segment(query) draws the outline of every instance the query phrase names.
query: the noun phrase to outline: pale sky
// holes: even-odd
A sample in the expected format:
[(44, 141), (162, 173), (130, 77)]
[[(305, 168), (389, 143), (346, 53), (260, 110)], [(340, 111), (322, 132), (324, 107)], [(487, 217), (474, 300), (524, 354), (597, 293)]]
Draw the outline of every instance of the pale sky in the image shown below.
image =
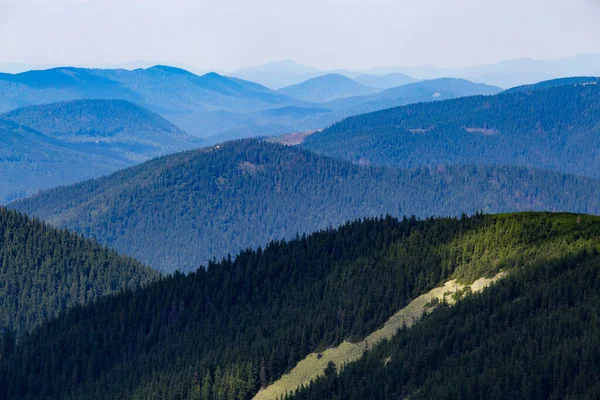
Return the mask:
[(600, 0), (305, 0), (299, 1), (269, 0), (0, 0), (0, 63), (21, 63), (51, 65), (104, 66), (142, 60), (225, 71), (282, 59), (290, 59), (322, 69), (346, 68), (363, 69), (375, 66), (402, 66), (428, 64), (445, 67), (474, 65), (524, 57), (550, 59), (587, 53), (600, 53)]

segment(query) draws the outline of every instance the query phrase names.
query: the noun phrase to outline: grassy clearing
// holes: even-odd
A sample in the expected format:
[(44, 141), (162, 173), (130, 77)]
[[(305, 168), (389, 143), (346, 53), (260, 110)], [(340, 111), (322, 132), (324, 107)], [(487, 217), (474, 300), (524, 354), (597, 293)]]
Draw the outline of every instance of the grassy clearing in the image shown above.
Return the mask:
[[(480, 278), (469, 286), (462, 285), (455, 280), (448, 281), (444, 285), (418, 297), (391, 317), (380, 329), (372, 333), (362, 341), (355, 343), (345, 341), (338, 346), (327, 350), (322, 353), (314, 353), (310, 354), (296, 365), (288, 374), (284, 374), (279, 380), (256, 394), (254, 400), (274, 400), (303, 386), (307, 386), (310, 382), (325, 374), (325, 370), (330, 362), (336, 363), (338, 373), (344, 365), (356, 361), (362, 357), (364, 352), (383, 341), (392, 338), (402, 326), (410, 327), (424, 315), (434, 309), (439, 302), (454, 303), (456, 297), (452, 294), (465, 292), (468, 287), (472, 292), (480, 291), (504, 276), (502, 272), (491, 278)], [(434, 299), (440, 300), (437, 303)]]

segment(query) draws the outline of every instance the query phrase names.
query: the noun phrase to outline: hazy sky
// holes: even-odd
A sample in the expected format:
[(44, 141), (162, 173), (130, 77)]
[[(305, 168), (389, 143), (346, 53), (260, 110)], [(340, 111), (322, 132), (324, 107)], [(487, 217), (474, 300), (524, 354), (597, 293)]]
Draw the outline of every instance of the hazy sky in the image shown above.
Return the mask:
[(499, 60), (526, 57), (547, 59), (586, 53), (600, 53), (600, 0), (254, 0), (0, 0), (0, 63), (64, 64), (85, 66), (119, 64), (140, 60), (174, 64), (226, 71), (274, 60), (289, 59), (322, 68), (364, 68), (376, 66), (432, 64), (439, 66), (461, 66), (494, 62)]

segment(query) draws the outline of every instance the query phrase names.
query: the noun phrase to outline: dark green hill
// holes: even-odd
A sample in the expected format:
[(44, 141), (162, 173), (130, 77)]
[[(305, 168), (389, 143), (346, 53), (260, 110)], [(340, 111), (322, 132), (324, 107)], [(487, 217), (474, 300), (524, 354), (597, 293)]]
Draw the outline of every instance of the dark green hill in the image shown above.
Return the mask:
[(596, 85), (600, 83), (600, 77), (570, 77), (568, 78), (563, 78), (545, 81), (535, 84), (519, 86), (509, 89), (508, 89), (503, 93), (528, 92), (537, 90), (541, 90), (564, 86), (577, 86)]
[(412, 105), (349, 118), (307, 138), (304, 146), (321, 154), (363, 163), (409, 168), (447, 164), (476, 164), (521, 165), (595, 177), (600, 177), (600, 85), (576, 86), (569, 85), (523, 93), (519, 92), (485, 97), (481, 96)]
[(0, 115), (0, 171), (0, 204), (45, 189), (104, 175), (167, 153), (198, 147), (201, 140), (189, 136), (161, 117), (129, 102), (116, 100), (80, 100), (70, 102), (28, 107)]
[(47, 191), (10, 205), (61, 227), (66, 227), (98, 240), (163, 271), (192, 270), (213, 257), (220, 258), (250, 246), (264, 245), (272, 239), (293, 238), (297, 234), (337, 225), (354, 218), (385, 215), (450, 216), (464, 213), (536, 210), (600, 213), (600, 186), (597, 180), (516, 167), (485, 167), (463, 166), (403, 171), (357, 165), (316, 155), (305, 150), (251, 140), (227, 143), (209, 148), (163, 157), (103, 178)]
[(310, 399), (402, 399), (595, 399), (600, 397), (600, 386), (597, 375), (600, 368), (600, 326), (597, 322), (600, 315), (600, 259), (597, 246), (594, 250), (572, 251), (559, 258), (550, 258), (538, 268), (523, 270), (482, 293), (468, 297), (453, 307), (441, 307), (410, 329), (402, 329), (395, 338), (372, 349), (358, 362), (347, 365), (338, 377), (334, 372), (289, 399), (301, 400)]
[[(600, 222), (597, 217), (562, 214), (521, 214), (423, 221), (386, 219), (358, 222), (288, 242), (278, 242), (258, 251), (244, 251), (234, 260), (226, 260), (186, 276), (176, 273), (134, 293), (126, 292), (71, 311), (35, 330), (17, 344), (6, 336), (0, 349), (0, 397), (8, 399), (98, 399), (159, 397), (169, 399), (249, 399), (263, 386), (274, 380), (310, 352), (367, 335), (415, 297), (451, 278), (470, 283), (477, 276), (490, 276), (502, 270), (509, 275), (506, 282), (485, 296), (469, 298), (452, 310), (443, 309), (416, 326), (415, 331), (401, 332), (399, 351), (414, 352), (416, 356), (407, 367), (418, 371), (417, 384), (437, 376), (429, 372), (462, 365), (445, 362), (447, 352), (457, 360), (471, 348), (496, 349), (508, 359), (519, 355), (510, 349), (523, 349), (523, 357), (533, 356), (550, 374), (544, 381), (544, 391), (537, 392), (538, 370), (508, 363), (500, 373), (518, 376), (519, 382), (531, 381), (533, 393), (562, 393), (593, 395), (597, 382), (585, 385), (598, 366), (596, 354), (598, 335), (598, 253), (600, 246)], [(478, 360), (497, 355), (475, 350), (471, 358), (474, 370), (456, 368), (467, 374), (441, 375), (457, 383), (446, 388), (449, 398), (460, 398), (461, 379), (476, 382), (492, 373), (491, 364), (477, 365)], [(353, 387), (361, 388), (388, 371), (375, 364), (376, 356), (366, 355), (374, 369), (357, 378)], [(520, 386), (510, 386), (511, 380), (501, 380), (487, 393), (515, 398)], [(378, 390), (392, 393), (401, 382), (391, 380), (363, 398), (384, 398)], [(435, 393), (442, 384), (431, 383), (422, 393)], [(393, 354), (392, 364), (402, 366), (406, 360)], [(573, 378), (566, 390), (559, 386), (569, 378)], [(520, 326), (535, 328), (507, 330), (503, 328)], [(335, 398), (331, 391), (318, 398)]]
[(78, 235), (57, 229), (13, 211), (0, 208), (0, 332), (9, 329), (18, 333), (23, 333), (45, 321), (74, 306), (88, 303), (105, 295), (118, 292), (124, 289), (134, 289), (157, 278), (158, 274), (154, 271), (129, 258), (119, 256), (118, 254)]

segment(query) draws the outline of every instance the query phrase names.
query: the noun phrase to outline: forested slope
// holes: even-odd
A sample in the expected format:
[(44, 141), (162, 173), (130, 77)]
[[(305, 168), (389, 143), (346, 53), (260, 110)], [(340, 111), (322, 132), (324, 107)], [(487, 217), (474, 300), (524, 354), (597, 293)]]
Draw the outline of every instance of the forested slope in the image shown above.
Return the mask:
[(0, 208), (0, 332), (6, 329), (19, 333), (23, 333), (75, 305), (88, 303), (104, 295), (118, 292), (124, 289), (134, 289), (157, 278), (158, 273), (132, 259), (120, 256), (116, 253), (78, 235), (54, 228), (16, 212)]
[(306, 139), (304, 146), (321, 154), (349, 160), (360, 163), (383, 165), (407, 168), (448, 164), (472, 164), (519, 165), (596, 177), (600, 177), (600, 85), (567, 85), (540, 90), (499, 94), (495, 96), (480, 96), (411, 105), (348, 118)]
[(356, 363), (347, 365), (338, 377), (332, 369), (327, 378), (323, 378), (289, 399), (301, 400), (316, 399), (400, 399), (596, 399), (600, 397), (600, 387), (597, 374), (600, 369), (600, 334), (598, 320), (600, 316), (600, 259), (597, 249), (590, 252), (585, 250), (568, 254), (534, 269), (523, 270), (480, 294), (471, 296), (454, 307), (441, 307), (412, 328), (403, 330), (392, 340), (374, 348)]
[[(161, 280), (142, 290), (111, 296), (84, 307), (78, 307), (39, 328), (17, 344), (4, 337), (0, 352), (0, 397), (9, 399), (64, 398), (104, 399), (161, 397), (167, 399), (250, 399), (261, 387), (276, 379), (309, 352), (338, 344), (344, 339), (358, 339), (366, 336), (412, 299), (452, 277), (467, 283), (480, 276), (491, 276), (502, 270), (517, 277), (490, 297), (468, 299), (464, 306), (432, 315), (423, 325), (423, 338), (428, 338), (429, 331), (442, 326), (448, 338), (439, 349), (457, 356), (468, 347), (453, 347), (455, 337), (459, 346), (477, 346), (477, 341), (460, 341), (461, 335), (478, 335), (493, 327), (503, 327), (506, 321), (502, 317), (485, 319), (486, 313), (497, 309), (521, 320), (528, 314), (514, 316), (513, 301), (518, 302), (519, 282), (528, 282), (534, 302), (521, 290), (524, 310), (538, 310), (576, 307), (563, 299), (585, 299), (579, 312), (570, 314), (567, 330), (550, 333), (541, 322), (536, 338), (557, 338), (554, 345), (594, 350), (593, 341), (579, 341), (581, 331), (568, 340), (570, 329), (585, 323), (589, 332), (596, 327), (597, 309), (586, 306), (597, 299), (598, 269), (582, 269), (581, 277), (573, 272), (588, 259), (596, 260), (600, 243), (600, 220), (596, 217), (565, 214), (520, 214), (496, 216), (478, 216), (463, 219), (397, 220), (390, 218), (350, 223), (339, 228), (284, 242), (273, 243), (263, 250), (242, 252), (235, 260), (226, 260), (186, 276), (179, 274)], [(542, 359), (553, 354), (547, 342), (534, 355)], [(418, 366), (430, 363), (442, 355), (435, 352), (430, 357), (416, 360)], [(440, 318), (460, 318), (449, 324), (431, 325)], [(537, 378), (537, 370), (519, 369), (525, 377)], [(503, 380), (494, 390), (511, 395)], [(523, 345), (518, 341), (503, 349), (503, 354), (511, 355), (510, 347)], [(586, 292), (570, 295), (573, 287), (586, 288)], [(550, 391), (557, 389), (555, 380), (545, 382)], [(418, 351), (432, 352), (435, 346), (416, 347)], [(356, 387), (369, 383), (368, 373)], [(481, 309), (481, 319), (468, 316)], [(565, 278), (564, 291), (555, 283)], [(568, 265), (566, 275), (555, 268)], [(372, 367), (375, 373), (385, 373), (382, 368)], [(404, 361), (394, 355), (392, 363)], [(410, 331), (399, 336), (415, 335)]]
[(192, 270), (213, 257), (221, 258), (251, 246), (263, 245), (274, 239), (293, 238), (296, 234), (339, 225), (350, 219), (383, 215), (450, 216), (479, 211), (496, 212), (534, 210), (600, 213), (600, 186), (596, 180), (524, 168), (459, 166), (433, 169), (425, 168), (407, 171), (361, 166), (316, 155), (305, 150), (250, 140), (227, 143), (210, 148), (163, 157), (104, 178), (48, 191), (12, 204), (13, 208), (35, 215), (60, 227), (67, 227), (98, 240), (163, 271)]

